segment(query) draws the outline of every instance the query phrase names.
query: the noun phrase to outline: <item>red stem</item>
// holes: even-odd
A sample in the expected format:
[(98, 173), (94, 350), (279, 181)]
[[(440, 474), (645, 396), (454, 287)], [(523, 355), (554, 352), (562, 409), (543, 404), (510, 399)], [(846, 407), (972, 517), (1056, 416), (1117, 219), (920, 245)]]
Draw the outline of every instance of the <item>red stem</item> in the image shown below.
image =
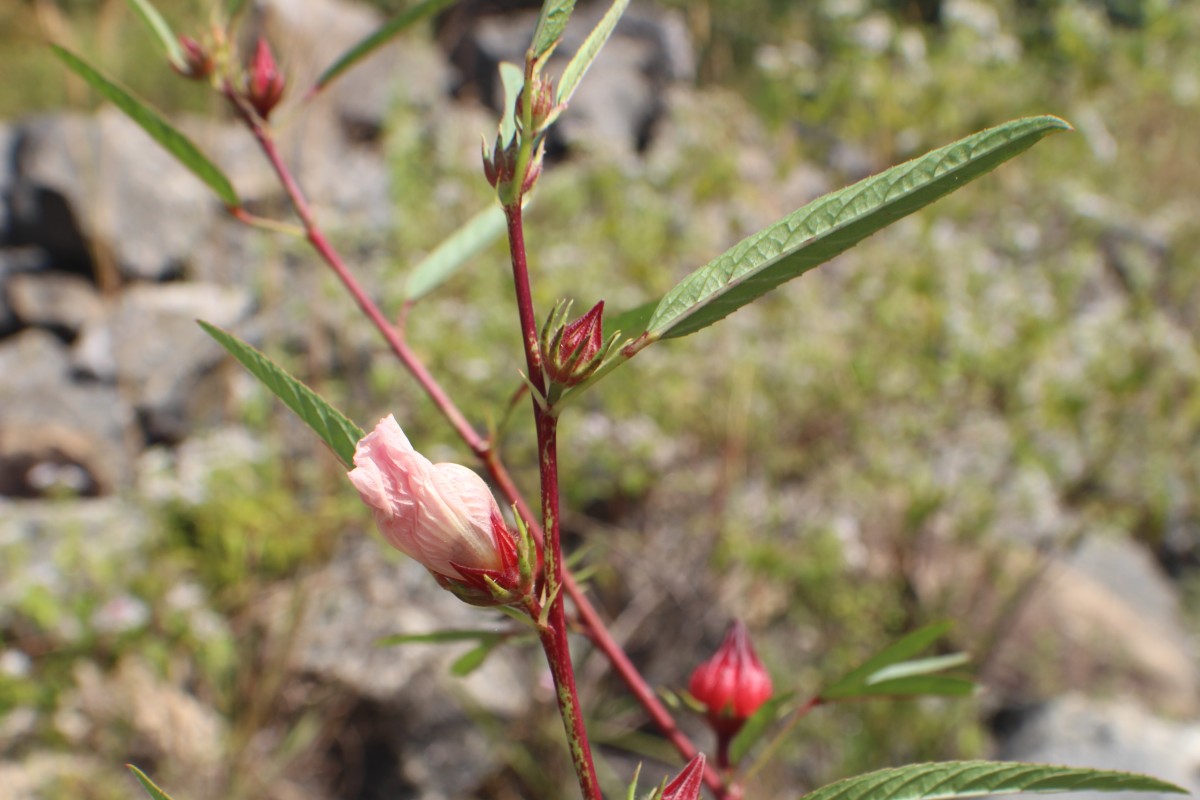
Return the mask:
[[(235, 93), (227, 87), (226, 95), (246, 123), (280, 180), (304, 228), (306, 236), (318, 253), (339, 278), (360, 308), (380, 332), (393, 352), (480, 461), (505, 497), (515, 505), (536, 539), (543, 542), (542, 526), (488, 440), (478, 434), (407, 344), (399, 330), (391, 324), (353, 276), (321, 231), (304, 196), (278, 151), (273, 138), (257, 117), (243, 109)], [(673, 717), (611, 634), (599, 613), (568, 570), (563, 568), (562, 589), (571, 597), (585, 634), (609, 661), (636, 700), (641, 704), (660, 731), (687, 762), (700, 751), (678, 727)], [(726, 798), (726, 788), (712, 765), (706, 767), (705, 782), (719, 800)], [(530, 381), (541, 374), (539, 358), (538, 370), (531, 369)], [(229, 210), (236, 218), (241, 216), (237, 208)], [(527, 310), (533, 319), (531, 297)], [(520, 239), (523, 251), (523, 233)]]

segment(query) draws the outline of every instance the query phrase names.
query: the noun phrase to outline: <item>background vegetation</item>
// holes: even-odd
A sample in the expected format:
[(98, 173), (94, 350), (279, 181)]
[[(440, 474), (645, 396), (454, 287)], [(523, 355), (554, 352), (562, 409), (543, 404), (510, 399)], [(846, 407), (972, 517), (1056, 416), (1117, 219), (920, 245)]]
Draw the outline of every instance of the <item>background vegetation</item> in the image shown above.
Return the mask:
[[(829, 189), (988, 125), (1030, 113), (1057, 113), (1080, 131), (1054, 140), (703, 334), (670, 345), (670, 360), (651, 351), (605, 381), (565, 426), (569, 526), (599, 570), (592, 581), (615, 615), (646, 578), (628, 574), (648, 541), (710, 567), (656, 607), (662, 618), (632, 645), (650, 651), (681, 621), (747, 617), (770, 667), (809, 690), (919, 622), (950, 617), (964, 622), (954, 645), (972, 650), (984, 675), (1004, 653), (1004, 607), (1030, 572), (985, 568), (1024, 543), (1062, 552), (1086, 536), (1134, 537), (1151, 548), (1191, 593), (1200, 514), (1200, 361), (1198, 349), (1200, 149), (1200, 5), (1162, 0), (877, 1), (679, 0), (702, 51), (701, 95), (674, 103), (668, 139), (633, 166), (583, 155), (550, 170), (528, 223), (542, 309), (562, 294), (623, 308), (660, 293), (730, 242), (807, 200), (783, 184), (809, 175)], [(150, 624), (119, 636), (94, 630), (46, 652), (29, 678), (0, 677), (0, 712), (28, 703), (51, 711), (83, 658), (107, 664), (134, 650), (167, 670), (187, 653), (196, 694), (221, 709), (244, 742), (271, 722), (272, 708), (246, 680), (271, 660), (253, 641), (252, 604), (276, 582), (322, 563), (355, 510), (337, 470), (276, 464), (288, 429), (268, 399), (252, 396), (243, 414), (271, 446), (264, 460), (212, 476), (208, 499), (149, 506), (166, 533), (154, 550), (118, 564), (81, 546), (63, 550), (63, 564), (88, 578), (71, 606), (32, 595), (20, 610), (26, 630), (53, 638), (69, 618), (86, 629), (115, 585), (153, 609), (173, 609), (172, 589), (195, 582), (208, 592), (218, 620), (200, 624), (183, 611), (155, 611)], [(1037, 700), (1071, 687), (1050, 665), (1063, 656), (1051, 647), (1024, 667), (1021, 686), (1002, 684), (966, 701), (864, 705), (824, 712), (801, 728), (783, 765), (764, 776), (764, 794), (890, 763), (981, 754), (987, 749), (987, 716), (1004, 702)], [(0, 9), (0, 63), (22, 78), (0, 83), (0, 117), (78, 102), (39, 43), (45, 34), (67, 36), (161, 107), (195, 111), (207, 102), (159, 67), (153, 45), (117, 0), (22, 0)], [(412, 335), (474, 420), (503, 418), (519, 357), (501, 249), (473, 274), (456, 281), (420, 310)], [(399, 105), (387, 140), (400, 218), (380, 286), (398, 285), (404, 269), (487, 197), (477, 171), (412, 109)], [(328, 343), (363, 372), (312, 374), (363, 423), (402, 407), (414, 441), (448, 441), (442, 458), (461, 457), (443, 424), (366, 337), (345, 332)], [(973, 588), (948, 590), (928, 573), (966, 551), (981, 553)], [(517, 424), (504, 443), (526, 486), (531, 438)], [(208, 13), (199, 0), (159, 4), (181, 30)], [(528, 736), (529, 751), (553, 753), (554, 719)], [(120, 797), (122, 792), (95, 785), (64, 787), (62, 797)], [(681, 687), (691, 663), (659, 669), (658, 680)], [(526, 786), (536, 780), (518, 752), (512, 770)]]

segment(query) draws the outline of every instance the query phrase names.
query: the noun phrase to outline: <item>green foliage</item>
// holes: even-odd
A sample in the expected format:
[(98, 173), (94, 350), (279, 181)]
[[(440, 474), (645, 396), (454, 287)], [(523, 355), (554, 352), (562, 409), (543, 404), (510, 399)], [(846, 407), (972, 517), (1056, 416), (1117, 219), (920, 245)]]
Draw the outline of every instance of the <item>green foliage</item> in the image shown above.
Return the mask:
[(210, 161), (191, 140), (143, 102), (93, 68), (85, 61), (69, 51), (55, 45), (50, 45), (54, 54), (98, 92), (110, 100), (204, 183), (209, 186), (226, 205), (232, 208), (239, 205), (237, 194), (228, 179), (215, 164)]
[(1136, 774), (1084, 768), (1061, 767), (1010, 762), (991, 762), (976, 761), (921, 764), (878, 771), (840, 781), (805, 795), (810, 800), (934, 800), (1020, 793), (1046, 793), (1070, 791), (1098, 791), (1109, 792), (1136, 791), (1187, 794), (1185, 790), (1167, 782)]
[(203, 321), (198, 321), (199, 325), (304, 421), (329, 447), (346, 466), (352, 466), (357, 443), (365, 434), (362, 430), (326, 401), (258, 350), (228, 333)]
[(450, 6), (455, 0), (423, 0), (397, 14), (376, 31), (352, 47), (320, 74), (311, 92), (319, 92), (340, 75), (406, 30), (418, 22)]
[(147, 0), (127, 0), (130, 6), (142, 20), (154, 35), (171, 64), (177, 67), (183, 67), (184, 61), (181, 46), (176, 35), (154, 5)]
[(173, 800), (170, 796), (156, 785), (147, 775), (135, 766), (131, 764), (126, 766), (134, 775), (147, 793), (154, 800)]
[(647, 331), (654, 339), (684, 336), (704, 328), (783, 283), (833, 258), (882, 228), (940, 198), (1022, 152), (1050, 133), (1070, 129), (1066, 123), (1052, 116), (1013, 121), (973, 135), (819, 199), (747, 239), (692, 274), (662, 298), (648, 324)]

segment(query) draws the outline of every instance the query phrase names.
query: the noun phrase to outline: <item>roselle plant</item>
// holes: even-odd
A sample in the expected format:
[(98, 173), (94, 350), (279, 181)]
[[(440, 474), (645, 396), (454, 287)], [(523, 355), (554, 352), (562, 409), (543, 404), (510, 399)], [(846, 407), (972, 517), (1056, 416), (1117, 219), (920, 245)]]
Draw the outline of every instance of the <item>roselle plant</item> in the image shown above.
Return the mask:
[[(176, 36), (148, 0), (129, 0), (163, 47), (168, 65), (186, 79), (205, 82), (222, 98), (257, 142), (291, 203), (300, 228), (248, 212), (223, 171), (162, 116), (72, 52), (57, 46), (53, 51), (71, 70), (120, 108), (213, 190), (231, 215), (247, 224), (296, 234), (306, 240), (337, 277), (409, 375), (419, 384), (470, 450), (504, 500), (468, 465), (430, 463), (389, 414), (368, 433), (247, 343), (203, 321), (202, 327), (312, 428), (342, 463), (385, 540), (425, 567), (437, 583), (470, 604), (503, 611), (537, 636), (547, 660), (581, 797), (597, 800), (603, 795), (576, 686), (568, 631), (579, 631), (596, 647), (685, 766), (643, 795), (660, 800), (693, 800), (705, 793), (723, 800), (745, 797), (753, 791), (752, 777), (805, 715), (825, 704), (876, 697), (966, 694), (974, 684), (952, 671), (965, 663), (963, 654), (920, 657), (948, 628), (938, 624), (915, 631), (808, 698), (791, 687), (777, 687), (754, 652), (747, 629), (736, 620), (720, 650), (694, 670), (684, 700), (707, 718), (714, 735), (712, 760), (677, 726), (675, 716), (633, 666), (571, 572), (562, 544), (558, 455), (559, 424), (574, 401), (601, 379), (659, 341), (695, 334), (780, 285), (829, 260), (885, 226), (926, 206), (1070, 125), (1053, 116), (1018, 119), (981, 131), (811, 202), (696, 269), (657, 301), (607, 317), (603, 298), (589, 298), (586, 312), (576, 318), (567, 299), (539, 313), (530, 288), (537, 276), (525, 249), (524, 207), (543, 172), (546, 134), (560, 117), (629, 3), (616, 0), (557, 78), (545, 72), (574, 8), (571, 0), (546, 0), (522, 64), (501, 66), (507, 101), (497, 133), (484, 136), (481, 177), (494, 189), (496, 204), (469, 221), (409, 275), (401, 323), (368, 295), (327, 237), (276, 143), (271, 114), (289, 91), (310, 98), (413, 23), (451, 4), (448, 0), (422, 0), (332, 63), (311, 87), (290, 86), (265, 40), (256, 42), (249, 55), (235, 47), (234, 10), (198, 36)], [(530, 416), (536, 434), (540, 485), (537, 504), (531, 504), (514, 483), (493, 442), (475, 429), (406, 340), (402, 326), (414, 304), (453, 274), (493, 236), (507, 233)], [(812, 800), (855, 798), (899, 800), (1075, 790), (1183, 792), (1177, 787), (1149, 777), (1091, 769), (977, 761), (919, 764), (848, 778), (808, 794)], [(142, 771), (131, 768), (153, 798), (167, 797)], [(637, 798), (637, 776), (625, 796)]]

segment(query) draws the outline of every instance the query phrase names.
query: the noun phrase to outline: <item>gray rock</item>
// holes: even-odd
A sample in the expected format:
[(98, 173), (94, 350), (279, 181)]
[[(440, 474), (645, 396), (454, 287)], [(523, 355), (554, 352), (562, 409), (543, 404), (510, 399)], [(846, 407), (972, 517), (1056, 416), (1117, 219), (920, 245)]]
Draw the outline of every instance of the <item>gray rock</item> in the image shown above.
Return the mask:
[(94, 271), (93, 253), (100, 259), (111, 259), (119, 273), (127, 278), (161, 280), (182, 273), (191, 249), (203, 238), (219, 204), (209, 190), (120, 111), (107, 107), (94, 116), (63, 114), (31, 118), (18, 125), (12, 210), (15, 241), (43, 246), (51, 253), (57, 267), (82, 272)]
[[(127, 500), (112, 497), (69, 502), (49, 501), (0, 501), (0, 621), (8, 622), (7, 618), (30, 591), (40, 590), (65, 609), (77, 604), (96, 588), (77, 579), (80, 571), (96, 570), (96, 574), (110, 575), (114, 584), (120, 583), (122, 572), (129, 580), (145, 569), (143, 549), (155, 529), (143, 508)], [(79, 632), (65, 629), (51, 631), (70, 641)], [(62, 614), (56, 624), (68, 626), (70, 614)]]
[(173, 442), (181, 440), (199, 419), (206, 419), (220, 408), (224, 381), (210, 373), (224, 357), (224, 351), (195, 323), (198, 318), (227, 329), (248, 317), (253, 301), (246, 290), (201, 283), (179, 283), (163, 285), (138, 284), (126, 290), (99, 321), (84, 328), (73, 353), (75, 368), (83, 374), (101, 381), (114, 381), (129, 393), (148, 440)]
[(20, 375), (20, 381), (0, 381), (0, 495), (37, 496), (58, 490), (87, 495), (104, 494), (128, 483), (135, 431), (132, 411), (113, 387), (72, 383), (66, 348), (54, 335), (43, 331), (27, 330), (0, 343), (0, 375)]
[[(622, 154), (645, 148), (652, 129), (663, 111), (662, 96), (670, 83), (695, 77), (696, 59), (684, 19), (676, 12), (634, 7), (623, 16), (608, 43), (593, 64), (552, 135), (562, 144), (596, 147)], [(499, 111), (504, 97), (497, 73), (500, 62), (522, 63), (536, 17), (535, 12), (480, 16), (473, 20), (465, 9), (457, 22), (458, 34), (451, 55), (465, 85), (473, 87), (478, 96)], [(549, 74), (559, 75), (609, 5), (594, 3), (578, 7), (548, 67)]]
[[(1172, 722), (1155, 716), (1131, 701), (1099, 702), (1071, 694), (1053, 700), (1022, 720), (1011, 730), (1003, 734), (998, 746), (1000, 757), (1006, 760), (1038, 762), (1138, 772), (1175, 783), (1194, 794), (1200, 791), (1200, 724)], [(1131, 800), (1153, 800), (1176, 795), (1131, 792), (1123, 795)], [(1100, 800), (1108, 795), (1096, 792), (1077, 792), (1072, 795), (1080, 800)]]
[[(427, 107), (444, 98), (450, 87), (450, 67), (434, 46), (414, 36), (402, 36), (345, 72), (303, 114), (307, 117), (320, 116), (331, 109), (351, 140), (367, 141), (379, 138), (389, 107), (399, 94), (408, 102)], [(319, 76), (339, 56), (383, 25), (386, 19), (367, 4), (342, 0), (259, 0), (255, 3), (256, 19), (251, 33), (268, 37), (287, 70), (291, 91), (283, 103), (296, 103)]]
[(86, 324), (101, 317), (103, 307), (101, 299), (94, 285), (81, 276), (59, 272), (41, 272), (15, 275), (7, 281), (6, 292), (13, 314), (22, 324), (45, 328), (73, 337)]
[(4, 122), (0, 122), (0, 245), (10, 244), (11, 229), (10, 195), (12, 191), (15, 174), (13, 168), (13, 158), (17, 137), (13, 126)]
[[(337, 686), (384, 710), (374, 716), (387, 718), (386, 747), (400, 755), (397, 780), (417, 787), (417, 797), (450, 799), (475, 795), (482, 780), (500, 765), (500, 754), (463, 708), (463, 704), (501, 718), (512, 718), (529, 710), (533, 680), (520, 652), (511, 647), (496, 650), (482, 667), (464, 679), (451, 676), (447, 668), (468, 646), (412, 644), (382, 649), (375, 642), (390, 634), (458, 628), (511, 628), (509, 619), (467, 606), (437, 586), (427, 572), (417, 564), (388, 550), (376, 538), (348, 537), (330, 565), (305, 579), (301, 585), (276, 597), (279, 610), (293, 607), (297, 596), (305, 598), (305, 607), (292, 645), (294, 671)], [(274, 603), (264, 611), (275, 620), (285, 619)]]
[(16, 276), (45, 269), (48, 265), (48, 256), (41, 248), (32, 247), (14, 248), (0, 248), (0, 336), (9, 335), (21, 326), (18, 317), (11, 307), (9, 296), (9, 283)]

